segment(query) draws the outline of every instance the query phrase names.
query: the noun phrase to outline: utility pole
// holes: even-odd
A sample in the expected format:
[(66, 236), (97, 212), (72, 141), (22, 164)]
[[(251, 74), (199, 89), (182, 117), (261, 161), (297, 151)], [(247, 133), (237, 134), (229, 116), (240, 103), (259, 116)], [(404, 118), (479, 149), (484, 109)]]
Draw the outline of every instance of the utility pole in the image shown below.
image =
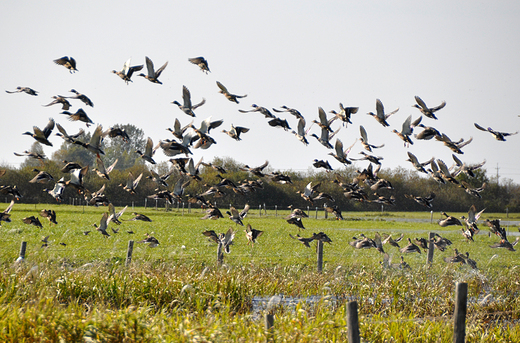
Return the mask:
[(497, 161), (497, 168), (496, 166), (497, 176), (496, 174), (497, 182), (497, 186), (499, 186), (499, 166)]

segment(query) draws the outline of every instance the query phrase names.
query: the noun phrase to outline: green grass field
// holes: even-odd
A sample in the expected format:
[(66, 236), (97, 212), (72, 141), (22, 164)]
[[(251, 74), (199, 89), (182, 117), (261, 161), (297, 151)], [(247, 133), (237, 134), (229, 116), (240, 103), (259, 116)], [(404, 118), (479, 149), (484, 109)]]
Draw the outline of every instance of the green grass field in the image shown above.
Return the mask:
[[(300, 235), (308, 238), (314, 232), (324, 231), (334, 241), (324, 246), (323, 273), (316, 272), (316, 251), (290, 238), (299, 230), (282, 219), (289, 211), (269, 211), (266, 216), (253, 209), (243, 222), (265, 232), (254, 247), (248, 246), (243, 229), (228, 219), (200, 220), (204, 213), (199, 209), (170, 211), (136, 208), (136, 212), (147, 214), (154, 222), (125, 221), (120, 225), (109, 225), (110, 238), (104, 238), (91, 224), (98, 223), (105, 208), (14, 204), (11, 223), (2, 222), (3, 239), (0, 243), (0, 301), (2, 305), (0, 320), (0, 340), (7, 342), (33, 341), (94, 342), (252, 342), (265, 341), (266, 337), (262, 315), (252, 310), (252, 299), (280, 295), (291, 298), (322, 297), (317, 303), (300, 303), (295, 306), (278, 306), (275, 311), (274, 335), (280, 342), (346, 341), (345, 304), (352, 298), (359, 302), (361, 338), (368, 342), (451, 342), (455, 283), (467, 281), (469, 288), (467, 342), (520, 342), (518, 253), (488, 247), (499, 240), (496, 236), (489, 237), (485, 225), (473, 243), (466, 242), (456, 227), (441, 228), (436, 222), (440, 217), (438, 212), (433, 214), (434, 224), (429, 224), (430, 213), (361, 212), (344, 214), (345, 220), (324, 219), (321, 211), (316, 220), (311, 209)], [(379, 263), (384, 259), (375, 249), (356, 250), (347, 243), (362, 232), (372, 238), (376, 232), (397, 235), (404, 232), (405, 238), (426, 237), (432, 231), (450, 239), (461, 253), (467, 252), (477, 261), (479, 269), (445, 263), (442, 258), (453, 255), (452, 247), (443, 253), (435, 249), (433, 265), (427, 266), (425, 253), (403, 256), (412, 270), (383, 269)], [(217, 246), (200, 233), (205, 230), (226, 231), (230, 226), (237, 230), (231, 253), (225, 255), (222, 267), (216, 264)], [(24, 224), (21, 219), (38, 213), (44, 208), (56, 209), (58, 225), (52, 226), (42, 217), (43, 229)], [(145, 238), (145, 233), (153, 234), (161, 244), (155, 248), (136, 243)], [(482, 218), (518, 220), (519, 214), (484, 214)], [(135, 240), (131, 265), (125, 267), (128, 240)], [(16, 263), (22, 241), (27, 242), (25, 262)], [(385, 250), (397, 263), (401, 255), (396, 248), (385, 245)], [(423, 218), (427, 222), (401, 222), (398, 218)], [(49, 246), (42, 248), (41, 238), (49, 236)], [(132, 219), (132, 209), (128, 208), (122, 219)], [(509, 233), (518, 233), (517, 227), (510, 226)], [(120, 230), (114, 235), (110, 227)]]

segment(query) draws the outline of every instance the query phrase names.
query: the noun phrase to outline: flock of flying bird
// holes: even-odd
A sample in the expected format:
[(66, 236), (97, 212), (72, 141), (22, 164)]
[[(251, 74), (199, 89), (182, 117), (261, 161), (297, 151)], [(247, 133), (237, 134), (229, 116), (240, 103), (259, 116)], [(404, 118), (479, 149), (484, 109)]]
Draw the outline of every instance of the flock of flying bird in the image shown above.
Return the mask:
[[(201, 182), (199, 167), (203, 166), (217, 170), (221, 181), (215, 185), (203, 184), (209, 188), (204, 193), (190, 197), (188, 201), (207, 208), (206, 214), (202, 219), (225, 218), (215, 204), (204, 197), (223, 197), (225, 189), (244, 195), (263, 188), (264, 179), (281, 184), (292, 183), (290, 177), (279, 172), (265, 173), (268, 162), (253, 168), (245, 165), (241, 168), (258, 178), (255, 180), (245, 180), (238, 185), (223, 176), (226, 172), (223, 167), (203, 162), (202, 157), (195, 165), (191, 149), (207, 149), (217, 142), (209, 133), (221, 125), (223, 120), (212, 121), (210, 116), (197, 127), (192, 122), (183, 126), (176, 117), (173, 128), (168, 128), (174, 138), (160, 140), (156, 146), (149, 136), (143, 151), (135, 150), (147, 164), (155, 165), (154, 154), (160, 148), (167, 157), (184, 156), (170, 159), (173, 168), (165, 175), (158, 175), (152, 168), (147, 178), (157, 183), (156, 193), (148, 197), (155, 199), (165, 199), (172, 204), (174, 200), (180, 201), (184, 195), (184, 190), (191, 181)], [(369, 161), (368, 167), (364, 169), (349, 183), (337, 174), (334, 183), (343, 189), (345, 197), (352, 200), (392, 205), (397, 199), (380, 195), (378, 191), (383, 189), (392, 190), (390, 182), (378, 176), (383, 158), (372, 154), (374, 150), (382, 148), (384, 144), (375, 145), (369, 142), (367, 130), (360, 125), (360, 137), (346, 150), (338, 137), (332, 145), (332, 140), (342, 128), (352, 124), (352, 116), (358, 112), (359, 107), (345, 107), (340, 102), (339, 111), (331, 110), (329, 116), (323, 108), (318, 107), (318, 116), (308, 128), (304, 116), (296, 109), (285, 106), (270, 109), (253, 104), (249, 110), (239, 109), (240, 113), (258, 112), (266, 118), (270, 127), (278, 127), (292, 134), (305, 145), (309, 144), (308, 137), (313, 137), (326, 148), (333, 151), (328, 154), (345, 166), (361, 160)], [(428, 107), (420, 97), (416, 96), (414, 106), (421, 114), (415, 121), (410, 114), (402, 124), (401, 130), (392, 130), (407, 147), (414, 144), (412, 139), (440, 141), (453, 152), (454, 165), (450, 167), (442, 160), (433, 158), (421, 163), (416, 156), (408, 151), (408, 160), (418, 172), (428, 174), (440, 184), (453, 183), (464, 189), (469, 194), (479, 198), (486, 185), (476, 188), (463, 181), (457, 181), (456, 176), (461, 173), (474, 178), (474, 171), (483, 166), (485, 162), (469, 165), (459, 159), (456, 154), (463, 154), (462, 148), (472, 142), (472, 138), (453, 141), (444, 133), (422, 122), (423, 117), (437, 121), (437, 112), (446, 106), (446, 102), (434, 107)], [(96, 229), (104, 236), (109, 238), (108, 223), (121, 224), (120, 219), (127, 207), (117, 213), (104, 192), (105, 186), (93, 193), (83, 185), (83, 177), (89, 172), (90, 166), (82, 166), (75, 162), (67, 162), (61, 171), (70, 175), (69, 181), (62, 177), (57, 181), (47, 172), (34, 169), (37, 174), (29, 182), (43, 184), (54, 181), (54, 188), (44, 189), (58, 201), (62, 200), (63, 192), (67, 186), (74, 189), (93, 205), (108, 205), (109, 213), (104, 213)], [(129, 135), (122, 128), (112, 127), (104, 131), (101, 125), (96, 126), (89, 141), (82, 141), (83, 129), (75, 134), (68, 134), (64, 127), (51, 118), (43, 130), (34, 125), (33, 131), (24, 132), (41, 144), (53, 146), (49, 139), (55, 126), (59, 132), (55, 134), (69, 143), (81, 146), (96, 156), (96, 165), (93, 169), (100, 177), (110, 181), (109, 173), (117, 166), (117, 159), (110, 167), (105, 167), (103, 161), (103, 140), (108, 138), (129, 141)], [(91, 107), (95, 106), (89, 97), (71, 88), (72, 96), (53, 95), (53, 101), (43, 106), (59, 105), (69, 120), (83, 122), (88, 127), (95, 123), (81, 107), (74, 113), (68, 111), (72, 106), (68, 99), (78, 100)], [(156, 70), (151, 58), (145, 57), (146, 73), (135, 74), (143, 69), (144, 65), (131, 65), (131, 59), (127, 60), (120, 71), (112, 71), (128, 85), (134, 74), (156, 84), (162, 84), (159, 78), (167, 66), (168, 61)], [(439, 225), (465, 225), (461, 232), (470, 241), (478, 231), (476, 223), (483, 210), (477, 214), (473, 206), (468, 216), (462, 222), (444, 213), (446, 217)], [(374, 239), (363, 237), (350, 243), (356, 248), (375, 248), (384, 254), (383, 243), (399, 247), (398, 242), (389, 236), (383, 240), (377, 233)], [(186, 116), (195, 117), (195, 110), (207, 102), (204, 98), (196, 104), (192, 103), (190, 90), (183, 85), (182, 102), (172, 101)], [(320, 184), (313, 185), (311, 181), (300, 194), (310, 205), (321, 199), (333, 204), (333, 197), (318, 190)], [(235, 233), (231, 227), (228, 232), (219, 234), (209, 229), (202, 234), (220, 244), (229, 252)], [(503, 247), (513, 251), (518, 240), (510, 244), (499, 221), (485, 221), (491, 231), (501, 237), (501, 242), (491, 247)], [(386, 113), (382, 101), (376, 98), (376, 111), (367, 113), (384, 127), (389, 127), (388, 119), (400, 109)], [(0, 214), (0, 221), (10, 222), (9, 216), (15, 200), (19, 200), (21, 195), (16, 186), (0, 186), (0, 193), (12, 195), (14, 199), (6, 210)], [(286, 220), (300, 229), (305, 229), (302, 220), (308, 214), (294, 207)], [(248, 205), (240, 212), (233, 207), (227, 212), (228, 217), (238, 225), (242, 225), (249, 209)], [(331, 243), (331, 239), (321, 231), (308, 238), (290, 236), (306, 246), (313, 240)], [(231, 128), (223, 132), (239, 142), (250, 129), (231, 124)], [(228, 100), (239, 105), (239, 100), (248, 96), (232, 94), (221, 82), (216, 81), (217, 89)], [(136, 177), (129, 172), (127, 183), (119, 185), (133, 195), (144, 174)], [(428, 195), (407, 195), (405, 196), (430, 209), (436, 194), (432, 193)], [(74, 57), (64, 57), (53, 61), (74, 73), (78, 71)], [(475, 123), (477, 130), (489, 132), (500, 141), (519, 132), (507, 133), (483, 127)], [(252, 228), (249, 223), (245, 232), (249, 243), (253, 245), (263, 232)], [(207, 75), (210, 71), (207, 61), (202, 57), (188, 59)], [(361, 158), (349, 158), (349, 153), (359, 139), (364, 150)], [(181, 174), (172, 191), (167, 190), (167, 180), (175, 169)], [(330, 171), (334, 170), (328, 161), (315, 159), (312, 166)], [(297, 119), (296, 130), (292, 130), (287, 119), (278, 117), (279, 113), (288, 113)], [(17, 87), (16, 91), (5, 91), (9, 93), (25, 93), (37, 97), (38, 92), (28, 87)], [(56, 225), (56, 212), (44, 209), (40, 214)], [(333, 205), (324, 205), (327, 211), (342, 220), (340, 208)], [(420, 249), (408, 239), (409, 245), (399, 250), (403, 253), (412, 252), (420, 253)], [(44, 160), (45, 156), (29, 151), (14, 154)], [(36, 216), (23, 218), (25, 223), (43, 227)], [(156, 238), (148, 234), (144, 242), (156, 247), (159, 243)], [(456, 252), (454, 259), (471, 264), (469, 257)], [(134, 212), (134, 220), (152, 221), (148, 217)], [(438, 248), (447, 241), (441, 237), (431, 242)], [(315, 123), (321, 134), (308, 133)], [(375, 198), (370, 199), (366, 186), (374, 193)], [(335, 131), (331, 126), (335, 121), (341, 124)], [(384, 265), (392, 266), (386, 254)], [(422, 132), (412, 135), (416, 128), (421, 128)], [(49, 241), (47, 236), (43, 241), (45, 247)], [(119, 230), (111, 229), (114, 234)]]

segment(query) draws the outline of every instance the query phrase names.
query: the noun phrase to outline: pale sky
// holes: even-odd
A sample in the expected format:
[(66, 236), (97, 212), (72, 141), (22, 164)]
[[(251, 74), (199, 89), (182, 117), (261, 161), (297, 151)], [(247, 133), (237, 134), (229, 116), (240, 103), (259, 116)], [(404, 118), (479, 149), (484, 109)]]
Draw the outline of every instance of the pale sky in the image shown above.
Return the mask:
[[(211, 161), (214, 156), (231, 157), (242, 163), (257, 167), (267, 159), (275, 170), (308, 170), (314, 159), (327, 159), (335, 170), (342, 167), (316, 139), (309, 137), (310, 146), (305, 146), (291, 133), (270, 126), (260, 113), (241, 114), (238, 109), (251, 109), (252, 103), (272, 109), (284, 105), (300, 110), (309, 125), (318, 117), (318, 107), (338, 111), (338, 103), (359, 107), (359, 112), (352, 117), (353, 124), (342, 128), (336, 136), (347, 146), (360, 137), (359, 125), (366, 127), (370, 143), (386, 145), (373, 153), (384, 157), (383, 168), (411, 167), (406, 152), (411, 151), (422, 161), (437, 157), (452, 165), (451, 151), (440, 142), (414, 140), (415, 144), (407, 149), (391, 129), (399, 129), (410, 113), (414, 120), (421, 113), (413, 106), (417, 94), (430, 106), (437, 106), (444, 100), (448, 105), (437, 113), (438, 121), (423, 117), (423, 123), (445, 133), (453, 140), (474, 138), (458, 157), (471, 165), (486, 159), (487, 176), (495, 176), (499, 167), (500, 179), (509, 178), (520, 184), (519, 135), (508, 137), (506, 142), (497, 142), (491, 134), (477, 130), (472, 123), (506, 132), (520, 130), (520, 111), (514, 105), (520, 94), (520, 20), (520, 1), (322, 1), (166, 1), (162, 2), (108, 1), (4, 1), (0, 3), (2, 90), (13, 90), (18, 86), (27, 86), (39, 91), (38, 97), (0, 92), (0, 108), (3, 119), (0, 162), (17, 167), (24, 159), (13, 154), (30, 148), (35, 140), (21, 134), (36, 125), (43, 129), (51, 116), (71, 133), (86, 125), (68, 121), (59, 106), (43, 107), (55, 95), (71, 96), (71, 87), (89, 96), (95, 107), (91, 108), (73, 99), (71, 113), (82, 107), (94, 122), (107, 128), (115, 124), (133, 124), (141, 128), (154, 142), (173, 137), (167, 130), (177, 117), (184, 126), (192, 120), (170, 101), (182, 99), (182, 85), (188, 86), (195, 104), (205, 97), (207, 103), (196, 110), (195, 126), (208, 117), (224, 120), (224, 124), (210, 134), (218, 143), (207, 150), (193, 149), (193, 158)], [(132, 57), (132, 65), (144, 64), (145, 55), (150, 57), (157, 68), (170, 61), (160, 78), (162, 86), (136, 76), (129, 86), (110, 71), (121, 69), (128, 58)], [(381, 99), (387, 112), (400, 108), (388, 121), (391, 127), (384, 128), (365, 113), (374, 112), (376, 98)], [(217, 92), (216, 80), (223, 83), (231, 93), (249, 95), (236, 105)], [(238, 143), (220, 131), (232, 125), (251, 128)], [(76, 59), (79, 72), (72, 74), (52, 60), (69, 55)], [(187, 59), (204, 55), (212, 72), (206, 75)], [(44, 147), (49, 158), (63, 141), (52, 133), (53, 148)], [(280, 113), (294, 130), (298, 121), (288, 113)], [(349, 156), (357, 159), (362, 148), (358, 141)], [(158, 150), (156, 161), (170, 159)], [(368, 163), (361, 160), (354, 165), (364, 168)], [(309, 133), (320, 133), (315, 124)], [(332, 126), (335, 131), (341, 125), (336, 121)]]

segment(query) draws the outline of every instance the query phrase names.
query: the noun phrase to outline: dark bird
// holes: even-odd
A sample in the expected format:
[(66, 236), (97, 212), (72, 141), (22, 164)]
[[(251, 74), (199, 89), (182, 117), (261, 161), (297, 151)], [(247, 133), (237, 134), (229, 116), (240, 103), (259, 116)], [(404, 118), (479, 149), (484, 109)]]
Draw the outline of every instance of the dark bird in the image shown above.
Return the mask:
[(226, 212), (231, 220), (235, 222), (235, 223), (239, 225), (244, 226), (242, 220), (239, 213), (236, 209), (235, 207), (230, 207), (230, 211), (228, 211)]
[(187, 59), (193, 64), (198, 65), (201, 70), (202, 71), (207, 74), (210, 71), (207, 60), (203, 57), (201, 56), (199, 57), (191, 58)]
[(62, 196), (66, 186), (66, 181), (65, 183), (63, 176), (59, 181), (55, 183), (53, 189), (45, 189), (43, 190), (55, 198), (57, 202), (61, 202), (63, 200)]
[(88, 127), (92, 124), (94, 124), (94, 122), (90, 119), (85, 111), (81, 108), (74, 113), (72, 113), (68, 111), (61, 112), (61, 114), (63, 114), (67, 115), (69, 120), (72, 121), (80, 121), (86, 123), (87, 128)]
[(339, 104), (340, 112), (336, 112), (334, 109), (329, 112), (335, 115), (337, 119), (341, 120), (343, 124), (348, 123), (352, 124), (351, 120), (351, 115), (357, 113), (359, 109), (359, 107), (344, 107), (341, 102)]
[(305, 247), (310, 248), (310, 242), (311, 242), (316, 239), (314, 235), (312, 237), (306, 238), (302, 237), (297, 234), (296, 237), (295, 237), (290, 234), (288, 235), (293, 239), (297, 240), (302, 243)]
[(10, 204), (4, 211), (0, 213), (0, 227), (2, 221), (9, 222), (11, 222), (10, 213), (10, 212), (12, 209), (15, 202), (12, 200)]
[(206, 211), (206, 215), (200, 219), (206, 220), (204, 219), (211, 219), (215, 220), (220, 218), (224, 218), (223, 214), (221, 212), (218, 208), (214, 207), (207, 209)]
[(140, 73), (138, 76), (144, 77), (148, 80), (153, 83), (162, 84), (162, 82), (158, 80), (159, 77), (168, 64), (168, 61), (163, 64), (159, 69), (155, 70), (154, 71), (154, 66), (152, 61), (146, 55), (145, 57), (146, 64), (147, 70), (147, 75)]
[(10, 94), (23, 92), (30, 95), (36, 96), (39, 94), (37, 94), (38, 92), (28, 87), (22, 87), (18, 86), (16, 91), (7, 91), (6, 89), (6, 92)]
[(474, 126), (478, 129), (482, 131), (486, 131), (490, 133), (494, 136), (496, 140), (501, 141), (506, 141), (505, 137), (518, 134), (518, 131), (517, 131), (513, 133), (509, 133), (496, 131), (489, 127), (487, 129), (481, 126), (476, 123), (474, 123)]
[(107, 219), (108, 222), (112, 222), (118, 225), (122, 224), (121, 223), (121, 221), (119, 220), (126, 210), (128, 206), (125, 206), (123, 209), (116, 213), (114, 205), (111, 203), (109, 203), (108, 206), (109, 212), (108, 210), (109, 215)]
[(337, 137), (335, 145), (335, 152), (337, 153), (328, 153), (341, 163), (345, 165), (353, 164), (352, 163), (348, 158), (348, 155), (353, 147), (357, 141), (356, 139), (353, 144), (351, 146), (344, 150), (343, 148), (343, 144)]
[(69, 91), (77, 95), (68, 98), (74, 99), (77, 99), (81, 101), (87, 105), (88, 106), (92, 107), (94, 106), (92, 101), (85, 95), (81, 93), (74, 89), (72, 89)]
[(240, 170), (245, 171), (247, 171), (254, 175), (258, 177), (264, 177), (265, 175), (263, 172), (263, 171), (267, 166), (270, 163), (267, 161), (266, 160), (263, 164), (257, 167), (254, 167), (252, 168), (247, 165), (245, 165), (242, 167), (240, 167)]
[(230, 131), (224, 130), (221, 131), (225, 133), (228, 135), (232, 138), (238, 141), (240, 141), (241, 140), (240, 135), (243, 133), (247, 133), (249, 130), (249, 128), (241, 127), (239, 126), (235, 127), (232, 123)]
[(400, 248), (399, 244), (398, 244), (402, 239), (404, 236), (404, 234), (401, 234), (399, 238), (393, 239), (391, 235), (386, 236), (384, 240), (382, 242), (383, 246), (385, 244), (388, 244), (395, 247)]
[(291, 129), (286, 119), (283, 119), (276, 117), (275, 118), (268, 121), (268, 124), (273, 127), (280, 127), (287, 131)]
[(47, 183), (51, 181), (54, 181), (54, 179), (51, 174), (50, 174), (47, 172), (38, 170), (38, 169), (35, 168), (32, 170), (38, 174), (28, 182), (33, 183)]
[(13, 186), (0, 186), (0, 193), (6, 195), (12, 195), (16, 200), (20, 200), (20, 199), (22, 196), (19, 191), (17, 186), (15, 185)]
[(338, 206), (334, 205), (332, 206), (325, 206), (325, 211), (329, 213), (334, 214), (337, 220), (343, 220), (343, 218), (341, 212), (341, 211)]
[(307, 139), (306, 138), (307, 132), (308, 134), (308, 130), (309, 129), (305, 130), (306, 121), (302, 118), (300, 118), (298, 122), (297, 128), (297, 132), (293, 130), (292, 132), (304, 145), (308, 145), (309, 144)]
[(25, 156), (40, 160), (42, 163), (43, 166), (43, 160), (47, 159), (45, 158), (47, 157), (43, 154), (38, 153), (25, 150), (23, 153), (18, 153), (14, 152), (14, 155), (17, 156), (22, 157), (20, 156)]
[(134, 215), (134, 218), (130, 219), (130, 221), (134, 221), (138, 220), (148, 222), (152, 222), (152, 220), (150, 218), (143, 214), (138, 214), (140, 213), (133, 212), (132, 215)]
[(300, 217), (291, 217), (287, 219), (286, 219), (289, 224), (292, 224), (298, 227), (299, 230), (304, 229), (306, 228), (304, 226), (302, 220)]
[(413, 142), (410, 137), (411, 136), (413, 132), (413, 128), (417, 126), (421, 120), (422, 116), (413, 122), (410, 120), (412, 119), (411, 114), (405, 121), (402, 125), (402, 128), (400, 132), (395, 129), (392, 130), (392, 132), (397, 134), (400, 139), (404, 141), (404, 145), (406, 146), (413, 145)]
[(273, 108), (273, 111), (280, 113), (283, 112), (287, 112), (291, 114), (297, 118), (298, 119), (302, 119), (303, 117), (301, 113), (297, 110), (293, 108), (290, 108), (284, 105), (280, 107), (283, 109), (281, 110), (280, 110)]
[(144, 152), (144, 153), (139, 150), (134, 151), (139, 154), (144, 160), (152, 164), (156, 164), (155, 160), (154, 162), (153, 156), (155, 153), (158, 147), (154, 147), (152, 139), (148, 137)]
[(444, 260), (445, 262), (450, 263), (459, 263), (464, 264), (466, 263), (465, 259), (462, 254), (459, 253), (457, 249), (454, 249), (454, 254), (453, 256), (445, 257)]
[(432, 192), (428, 197), (414, 196), (409, 194), (405, 194), (405, 197), (411, 199), (415, 201), (419, 204), (428, 208), (432, 208), (433, 207), (432, 203), (435, 197), (435, 193)]
[(32, 133), (28, 131), (22, 134), (24, 135), (28, 135), (32, 137), (37, 141), (42, 144), (48, 145), (49, 146), (53, 146), (51, 142), (47, 140), (51, 133), (54, 128), (55, 124), (54, 120), (51, 117), (48, 123), (42, 131), (38, 126), (33, 126), (33, 133)]
[(26, 217), (21, 220), (26, 224), (34, 225), (35, 226), (40, 228), (44, 228), (43, 227), (39, 219), (40, 218), (38, 218), (34, 216), (29, 216), (31, 217)]
[(61, 65), (68, 69), (70, 73), (72, 73), (78, 71), (76, 68), (76, 62), (74, 58), (65, 56), (64, 57), (54, 60), (54, 63)]
[(50, 103), (42, 106), (47, 107), (57, 104), (61, 104), (62, 106), (62, 110), (64, 110), (66, 111), (70, 109), (71, 105), (69, 102), (65, 97), (58, 95), (59, 96), (54, 96), (51, 98), (55, 99)]
[(455, 172), (452, 173), (456, 176), (463, 172), (465, 174), (469, 177), (474, 177), (476, 176), (474, 172), (476, 170), (482, 167), (486, 162), (486, 160), (480, 163), (472, 165), (466, 165), (468, 164), (462, 162), (455, 154), (452, 154), (453, 159), (455, 162), (457, 168)]
[(331, 134), (330, 133), (326, 128), (321, 128), (321, 134), (319, 138), (316, 134), (313, 134), (309, 135), (317, 139), (319, 143), (329, 149), (333, 149), (333, 147), (330, 142), (330, 141), (339, 131), (341, 127), (340, 128)]
[(469, 184), (466, 182), (462, 180), (460, 182), (460, 187), (464, 188), (465, 192), (471, 195), (480, 199), (483, 197), (479, 194), (486, 188), (487, 184), (486, 182), (483, 182), (482, 186), (474, 188)]
[(97, 126), (88, 143), (79, 141), (80, 140), (74, 140), (74, 144), (80, 145), (92, 153), (98, 155), (100, 154), (103, 155), (105, 154), (101, 147), (103, 133), (101, 125), (97, 125)]
[(185, 86), (183, 86), (183, 104), (181, 104), (177, 101), (176, 100), (172, 102), (172, 103), (176, 105), (186, 114), (192, 117), (195, 117), (195, 113), (192, 111), (205, 104), (205, 99), (203, 98), (201, 102), (197, 104), (193, 105), (192, 105), (190, 92), (188, 88)]
[(220, 93), (224, 94), (224, 95), (229, 101), (234, 102), (238, 104), (239, 102), (237, 99), (246, 97), (248, 95), (243, 95), (241, 96), (229, 93), (229, 92), (225, 86), (221, 83), (218, 81), (216, 81), (217, 85), (220, 89)]
[(57, 225), (58, 224), (56, 220), (56, 213), (54, 210), (50, 210), (43, 209), (40, 213), (41, 216), (48, 219), (50, 223)]
[(253, 246), (259, 236), (263, 234), (263, 231), (257, 230), (258, 229), (253, 229), (249, 223), (244, 231), (246, 233), (246, 237), (248, 241), (247, 245), (249, 245), (250, 242), (252, 247)]
[(376, 99), (376, 113), (370, 112), (367, 114), (373, 116), (379, 123), (385, 127), (388, 127), (389, 125), (386, 120), (392, 115), (396, 113), (399, 109), (399, 108), (390, 113), (386, 114), (384, 110), (384, 107), (380, 99)]
[(253, 104), (250, 106), (254, 108), (251, 110), (243, 110), (239, 109), (238, 111), (241, 113), (259, 112), (264, 115), (265, 118), (276, 118), (267, 108), (259, 106), (255, 104)]
[(141, 71), (144, 66), (145, 65), (130, 66), (130, 64), (131, 58), (125, 62), (125, 63), (122, 70), (120, 71), (112, 70), (112, 74), (113, 73), (119, 76), (128, 85), (129, 82), (133, 82), (131, 78), (134, 72)]
[(438, 222), (441, 227), (444, 227), (454, 225), (462, 226), (462, 224), (459, 219), (455, 218), (457, 217), (449, 216), (446, 212), (442, 212), (440, 213), (446, 217)]
[(410, 253), (417, 252), (420, 254), (421, 254), (421, 250), (418, 246), (413, 243), (412, 242), (410, 238), (408, 238), (408, 245), (407, 245), (400, 249), (400, 252), (403, 253)]
[(60, 171), (63, 173), (69, 173), (73, 170), (76, 169), (80, 169), (83, 167), (78, 163), (74, 162), (70, 162), (65, 160), (61, 162), (65, 163), (65, 165)]
[(329, 170), (329, 171), (333, 170), (328, 161), (320, 160), (315, 159), (313, 163), (313, 166), (316, 168), (324, 168), (325, 170)]
[(134, 177), (132, 173), (130, 171), (129, 173), (126, 186), (125, 184), (119, 184), (119, 186), (123, 187), (123, 189), (133, 195), (136, 194), (136, 189), (142, 177), (143, 173), (141, 173), (138, 177), (134, 179)]
[(419, 162), (419, 161), (415, 155), (410, 152), (407, 152), (409, 159), (405, 160), (411, 162), (414, 167), (417, 171), (422, 172), (426, 174), (428, 173), (426, 169), (424, 167), (429, 164), (435, 159), (433, 158), (423, 163)]
[(424, 129), (420, 133), (415, 135), (415, 139), (416, 138), (420, 140), (430, 140), (436, 136), (441, 136), (441, 133), (436, 129), (432, 127), (428, 126), (426, 126), (422, 124), (422, 123), (416, 126), (420, 127)]
[(110, 180), (109, 174), (110, 174), (117, 164), (118, 163), (118, 159), (115, 160), (112, 165), (111, 165), (107, 168), (105, 168), (104, 164), (100, 157), (96, 157), (96, 168), (93, 169), (97, 174), (100, 177), (107, 180)]
[(471, 136), (469, 140), (465, 141), (461, 138), (459, 141), (455, 142), (451, 141), (451, 140), (447, 135), (443, 133), (443, 134), (439, 136), (439, 135), (435, 136), (435, 139), (444, 143), (444, 145), (451, 149), (454, 152), (458, 154), (463, 154), (463, 151), (460, 149), (472, 142), (472, 137)]
[(374, 164), (381, 165), (380, 160), (383, 160), (383, 157), (379, 156), (370, 155), (366, 153), (363, 151), (362, 151), (359, 153), (365, 156), (362, 158), (357, 159), (351, 158), (351, 160), (367, 160)]
[(419, 97), (415, 95), (415, 99), (417, 103), (418, 104), (414, 104), (412, 107), (418, 108), (422, 114), (423, 114), (427, 117), (433, 119), (438, 119), (435, 115), (434, 113), (441, 109), (445, 107), (446, 103), (444, 100), (439, 106), (428, 108), (424, 101)]
[(153, 236), (149, 235), (151, 234), (146, 233), (146, 237), (144, 240), (136, 242), (139, 243), (143, 243), (148, 244), (150, 248), (152, 248), (156, 247), (160, 244), (158, 240)]
[(65, 129), (58, 123), (55, 125), (60, 132), (55, 134), (58, 136), (68, 143), (73, 144), (74, 144), (79, 137), (84, 134), (84, 130), (80, 129), (78, 133), (69, 135)]
[(384, 144), (380, 145), (375, 145), (369, 144), (368, 140), (368, 136), (366, 131), (364, 127), (362, 126), (360, 126), (360, 132), (361, 136), (360, 140), (365, 150), (372, 152), (372, 148), (380, 148), (384, 147)]

